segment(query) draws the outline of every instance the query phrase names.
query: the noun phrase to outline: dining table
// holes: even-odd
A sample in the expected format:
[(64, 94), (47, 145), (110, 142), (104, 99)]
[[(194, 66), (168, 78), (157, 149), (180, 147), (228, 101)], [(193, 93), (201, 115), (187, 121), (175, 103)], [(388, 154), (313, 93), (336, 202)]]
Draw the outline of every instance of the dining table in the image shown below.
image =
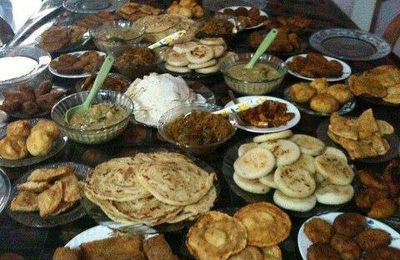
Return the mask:
[[(49, 228), (38, 228), (25, 226), (15, 221), (4, 210), (0, 217), (0, 259), (51, 259), (55, 249), (64, 245), (75, 236), (85, 230), (98, 224), (87, 215), (68, 224)], [(156, 128), (147, 127), (139, 124), (130, 123), (125, 131), (117, 138), (107, 143), (96, 145), (86, 145), (69, 141), (63, 150), (55, 156), (46, 161), (32, 166), (17, 168), (3, 168), (13, 184), (20, 176), (32, 169), (46, 164), (58, 162), (76, 162), (94, 167), (98, 164), (111, 158), (132, 155), (147, 147), (169, 147), (159, 135)], [(297, 15), (311, 19), (315, 27), (303, 37), (309, 37), (313, 31), (330, 28), (344, 28), (357, 29), (357, 27), (345, 13), (331, 0), (286, 0), (284, 1), (267, 1), (263, 9), (269, 16), (286, 16)], [(234, 208), (246, 205), (246, 201), (231, 191), (222, 174), (223, 158), (228, 149), (237, 143), (256, 134), (238, 129), (235, 135), (212, 154), (200, 158), (213, 167), (219, 180), (221, 190), (213, 209)], [(372, 107), (376, 117), (387, 121), (394, 126), (396, 134), (400, 136), (400, 109), (396, 107), (390, 107), (379, 105), (373, 105), (362, 100), (357, 100), (356, 108), (349, 115), (358, 116), (365, 110)], [(281, 246), (283, 253), (283, 259), (301, 259), (297, 244), (297, 232), (306, 219), (291, 217), (292, 223), (292, 228), (290, 236)], [(385, 57), (371, 61), (347, 61), (351, 67), (353, 73), (359, 73), (377, 66), (387, 64), (393, 64), (400, 68), (400, 59), (392, 53)], [(217, 105), (223, 106), (230, 101), (227, 87), (222, 76), (202, 82), (215, 93)], [(176, 254), (182, 259), (191, 259), (185, 247), (185, 237), (187, 229), (165, 234), (167, 240)], [(328, 117), (313, 117), (302, 113), (300, 123), (294, 127), (293, 132), (315, 135), (318, 127)], [(249, 32), (241, 32), (235, 42), (229, 47), (236, 52), (250, 52), (247, 40)], [(288, 74), (278, 89), (268, 95), (282, 98), (285, 88), (299, 80)], [(356, 162), (355, 166), (358, 170), (367, 167), (383, 171), (384, 163), (372, 164)], [(358, 211), (352, 202), (341, 210), (344, 211)], [(165, 8), (169, 1), (137, 1), (141, 2), (152, 2)], [(59, 79), (57, 84), (64, 85), (73, 84), (69, 81)], [(313, 50), (308, 44), (306, 52)], [(400, 226), (393, 226), (399, 232)], [(31, 27), (30, 32), (35, 29)]]

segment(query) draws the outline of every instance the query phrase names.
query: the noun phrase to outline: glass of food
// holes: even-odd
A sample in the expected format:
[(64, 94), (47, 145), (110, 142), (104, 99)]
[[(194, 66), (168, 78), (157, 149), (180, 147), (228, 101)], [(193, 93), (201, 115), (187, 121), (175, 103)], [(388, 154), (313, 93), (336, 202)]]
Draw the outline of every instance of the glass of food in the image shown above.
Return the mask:
[(255, 66), (251, 69), (245, 69), (244, 67), (250, 60), (254, 53), (240, 53), (242, 54), (233, 55), (225, 58), (222, 62), (220, 68), (221, 72), (223, 73), (226, 84), (233, 90), (238, 93), (245, 95), (259, 95), (266, 94), (276, 89), (281, 83), (287, 72), (287, 67), (284, 61), (275, 56), (266, 54), (262, 55), (258, 60)]
[(67, 123), (65, 116), (66, 112), (71, 108), (82, 104), (86, 99), (89, 93), (88, 91), (80, 92), (67, 96), (58, 102), (53, 108), (51, 112), (51, 118), (61, 127), (68, 137), (77, 142), (88, 144), (97, 144), (106, 142), (116, 137), (125, 129), (129, 122), (129, 118), (133, 111), (133, 103), (130, 98), (118, 92), (106, 90), (100, 90), (93, 103), (87, 112), (83, 114), (74, 115)]
[(99, 50), (106, 52), (120, 46), (138, 43), (143, 39), (145, 32), (145, 28), (134, 23), (130, 21), (123, 20), (119, 20), (104, 25), (94, 29), (90, 30), (90, 34), (93, 39), (96, 46)]
[(204, 155), (210, 153), (216, 149), (222, 144), (229, 140), (235, 133), (237, 128), (237, 122), (234, 116), (230, 115), (226, 117), (211, 113), (222, 109), (221, 107), (214, 105), (199, 103), (181, 105), (170, 110), (163, 114), (158, 123), (158, 132), (164, 140), (196, 155)]

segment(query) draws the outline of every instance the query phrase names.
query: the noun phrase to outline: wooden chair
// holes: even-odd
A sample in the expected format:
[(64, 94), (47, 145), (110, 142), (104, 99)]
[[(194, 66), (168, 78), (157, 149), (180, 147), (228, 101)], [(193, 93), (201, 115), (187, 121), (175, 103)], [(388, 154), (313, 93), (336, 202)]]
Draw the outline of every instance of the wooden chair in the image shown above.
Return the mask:
[(383, 34), (383, 38), (393, 47), (399, 39), (400, 37), (400, 12), (389, 24)]

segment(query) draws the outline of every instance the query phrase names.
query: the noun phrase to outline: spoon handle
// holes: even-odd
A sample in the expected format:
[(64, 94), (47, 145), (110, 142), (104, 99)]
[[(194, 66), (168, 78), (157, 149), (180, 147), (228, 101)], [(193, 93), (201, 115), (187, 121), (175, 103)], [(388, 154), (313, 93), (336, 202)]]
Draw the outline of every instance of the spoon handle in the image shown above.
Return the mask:
[(278, 30), (274, 28), (267, 34), (262, 42), (259, 46), (252, 58), (249, 62), (245, 67), (247, 69), (249, 69), (253, 68), (257, 61), (259, 57), (263, 55), (264, 53), (275, 39), (278, 32)]
[(110, 70), (115, 59), (113, 55), (109, 54), (108, 54), (103, 63), (98, 73), (91, 89), (85, 101), (82, 105), (84, 107), (88, 109), (92, 103), (98, 92), (102, 86), (103, 83), (106, 77)]
[(184, 35), (186, 34), (186, 30), (183, 30), (176, 32), (170, 35), (147, 47), (150, 49), (154, 49), (163, 46), (168, 45), (169, 43), (178, 39)]

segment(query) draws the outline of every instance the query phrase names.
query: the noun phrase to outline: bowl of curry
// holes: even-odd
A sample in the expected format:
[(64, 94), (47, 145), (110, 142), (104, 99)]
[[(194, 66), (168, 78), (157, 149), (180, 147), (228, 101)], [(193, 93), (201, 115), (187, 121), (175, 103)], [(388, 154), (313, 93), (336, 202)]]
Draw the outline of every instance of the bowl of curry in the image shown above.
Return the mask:
[(237, 121), (232, 115), (226, 116), (212, 113), (221, 109), (221, 107), (214, 105), (199, 103), (181, 105), (163, 114), (159, 121), (158, 127), (158, 131), (160, 135), (164, 140), (177, 146), (182, 149), (197, 155), (202, 155), (210, 153), (216, 149), (222, 144), (229, 140), (235, 133), (237, 128)]

